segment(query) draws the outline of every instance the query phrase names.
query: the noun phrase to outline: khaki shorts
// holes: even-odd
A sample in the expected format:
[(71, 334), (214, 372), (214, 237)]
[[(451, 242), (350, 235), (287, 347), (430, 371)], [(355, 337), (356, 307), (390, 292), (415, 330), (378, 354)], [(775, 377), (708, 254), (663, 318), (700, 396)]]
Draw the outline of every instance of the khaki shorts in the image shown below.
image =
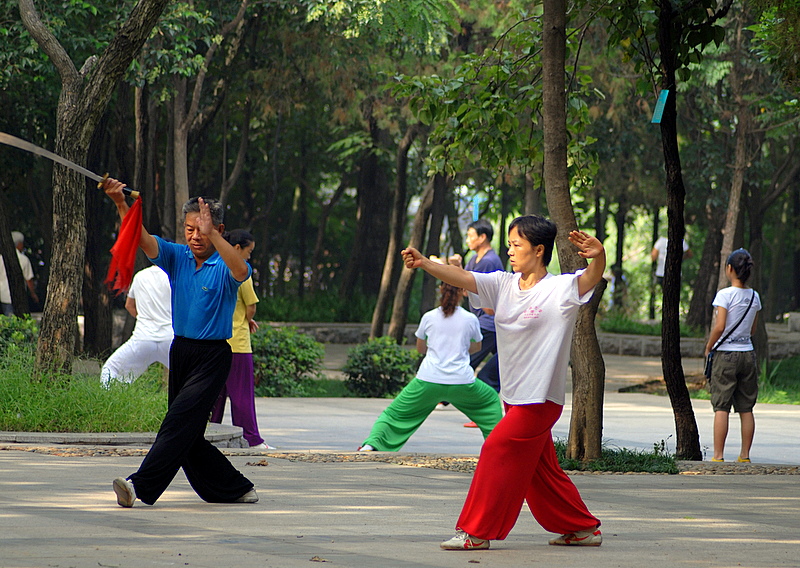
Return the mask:
[(751, 412), (756, 402), (758, 391), (758, 379), (759, 375), (755, 352), (751, 350), (743, 352), (729, 351), (718, 351), (714, 354), (712, 370), (712, 376), (709, 382), (709, 388), (712, 406), (715, 411), (721, 411), (730, 412), (731, 406), (739, 413)]

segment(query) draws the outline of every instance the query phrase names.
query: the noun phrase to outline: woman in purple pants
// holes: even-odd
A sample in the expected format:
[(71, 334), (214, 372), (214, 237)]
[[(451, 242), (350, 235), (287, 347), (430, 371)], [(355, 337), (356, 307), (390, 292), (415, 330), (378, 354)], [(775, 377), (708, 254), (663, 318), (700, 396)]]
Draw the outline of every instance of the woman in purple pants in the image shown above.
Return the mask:
[[(233, 425), (243, 428), (243, 436), (252, 449), (275, 449), (265, 443), (259, 432), (256, 416), (254, 398), (254, 380), (253, 361), (250, 334), (255, 332), (259, 326), (253, 319), (256, 312), (256, 304), (259, 300), (255, 293), (251, 276), (240, 286), (233, 318), (233, 335), (228, 341), (231, 347), (233, 356), (229, 376), (212, 410), (210, 422), (221, 423), (227, 398), (231, 399), (231, 412)], [(255, 245), (254, 237), (248, 232), (241, 229), (236, 229), (224, 235), (226, 239), (242, 257), (245, 261), (249, 260)]]

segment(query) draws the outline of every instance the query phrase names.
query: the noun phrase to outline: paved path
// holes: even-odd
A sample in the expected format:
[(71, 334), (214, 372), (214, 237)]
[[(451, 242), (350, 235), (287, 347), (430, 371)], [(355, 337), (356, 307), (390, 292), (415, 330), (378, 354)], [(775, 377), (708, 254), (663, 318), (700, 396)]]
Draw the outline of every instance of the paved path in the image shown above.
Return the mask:
[(116, 506), (110, 480), (135, 470), (141, 457), (70, 457), (4, 450), (0, 454), (0, 566), (7, 568), (56, 567), (88, 568), (166, 566), (260, 568), (287, 568), (323, 565), (358, 568), (415, 567), (463, 568), (475, 564), (492, 568), (588, 566), (593, 568), (640, 567), (726, 568), (731, 567), (797, 567), (800, 544), (800, 486), (797, 476), (575, 475), (574, 479), (592, 512), (603, 520), (604, 544), (595, 550), (547, 546), (548, 535), (533, 521), (526, 507), (507, 541), (493, 542), (489, 551), (457, 552), (438, 550), (438, 543), (451, 534), (471, 478), (468, 474), (371, 462), (345, 463), (293, 462), (285, 459), (233, 456), (233, 462), (256, 484), (261, 500), (253, 505), (205, 504), (195, 495), (181, 473), (154, 507), (138, 504), (130, 510)]
[[(577, 475), (573, 477), (591, 510), (603, 521), (604, 545), (597, 549), (570, 549), (547, 546), (548, 536), (524, 508), (507, 541), (493, 542), (489, 551), (440, 552), (438, 542), (450, 536), (470, 481), (470, 474), (364, 461), (327, 462), (313, 450), (344, 451), (355, 449), (388, 399), (259, 399), (257, 405), (263, 436), (283, 450), (303, 452), (307, 461), (243, 451), (232, 451), (232, 462), (254, 482), (262, 500), (252, 505), (206, 505), (195, 495), (181, 472), (156, 506), (117, 507), (111, 487), (112, 478), (132, 473), (141, 461), (141, 455), (99, 455), (91, 448), (74, 452), (56, 448), (0, 449), (0, 568), (64, 567), (120, 567), (169, 566), (258, 568), (324, 565), (354, 567), (464, 567), (473, 563), (492, 568), (588, 566), (595, 568), (628, 567), (747, 568), (800, 567), (800, 484), (796, 475)], [(609, 391), (604, 405), (605, 437), (608, 444), (649, 449), (662, 439), (674, 450), (673, 417), (666, 397), (613, 392), (613, 387), (660, 375), (660, 361), (624, 357), (607, 361)], [(800, 463), (797, 425), (800, 421), (800, 406), (760, 405), (756, 407), (757, 429), (754, 462)], [(477, 430), (463, 428), (464, 417), (456, 410), (436, 411), (404, 448), (409, 452), (476, 455), (482, 441)], [(711, 412), (706, 401), (696, 401), (695, 408), (703, 446), (710, 444)], [(567, 436), (569, 404), (556, 428), (556, 436)], [(738, 428), (731, 427), (728, 458), (734, 458), (738, 442)]]

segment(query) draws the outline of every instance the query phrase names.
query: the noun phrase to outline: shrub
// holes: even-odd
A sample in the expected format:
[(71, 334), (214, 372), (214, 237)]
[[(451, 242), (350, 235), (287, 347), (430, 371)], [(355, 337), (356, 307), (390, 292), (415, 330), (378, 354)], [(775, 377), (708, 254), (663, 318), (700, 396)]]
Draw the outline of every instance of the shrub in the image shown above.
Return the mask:
[(29, 349), (33, 347), (37, 340), (38, 336), (38, 327), (36, 322), (29, 317), (21, 318), (14, 316), (6, 316), (0, 315), (0, 358), (17, 352), (23, 349)]
[(264, 327), (251, 336), (256, 387), (255, 392), (256, 396), (290, 397), (297, 396), (307, 396), (310, 380), (320, 377), (325, 348), (312, 338), (302, 334), (295, 328), (278, 328)]
[(413, 378), (420, 356), (416, 351), (410, 350), (398, 345), (392, 337), (380, 337), (368, 341), (353, 348), (349, 351), (347, 363), (342, 370), (347, 376), (346, 383), (349, 389), (360, 397), (377, 397), (394, 396)]

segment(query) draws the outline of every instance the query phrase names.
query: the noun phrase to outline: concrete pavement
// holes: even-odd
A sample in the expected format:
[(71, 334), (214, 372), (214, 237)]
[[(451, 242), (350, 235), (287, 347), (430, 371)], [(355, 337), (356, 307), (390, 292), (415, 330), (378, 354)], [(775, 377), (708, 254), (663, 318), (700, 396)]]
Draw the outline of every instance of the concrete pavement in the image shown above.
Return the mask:
[(604, 544), (599, 549), (548, 547), (548, 536), (524, 507), (517, 524), (506, 541), (494, 541), (489, 551), (439, 551), (438, 543), (451, 535), (470, 481), (469, 474), (372, 462), (319, 463), (235, 455), (230, 459), (256, 484), (261, 500), (255, 504), (205, 504), (194, 494), (181, 472), (155, 507), (137, 503), (131, 510), (117, 507), (110, 480), (135, 470), (141, 457), (73, 457), (21, 451), (1, 451), (0, 456), (0, 566), (7, 568), (55, 567), (121, 567), (167, 566), (260, 568), (313, 566), (315, 562), (344, 567), (463, 567), (474, 564), (495, 568), (527, 566), (656, 567), (797, 567), (800, 539), (800, 487), (795, 476), (578, 475), (573, 477), (590, 509), (603, 521)]
[[(309, 566), (309, 562), (351, 567), (462, 567), (473, 564), (496, 568), (525, 566), (660, 567), (797, 567), (800, 535), (800, 484), (796, 475), (577, 475), (573, 477), (590, 509), (603, 521), (604, 546), (590, 549), (550, 547), (547, 534), (524, 507), (517, 525), (505, 541), (493, 543), (489, 551), (447, 552), (439, 550), (438, 543), (451, 535), (470, 482), (470, 474), (353, 459), (353, 453), (332, 458), (328, 452), (346, 452), (357, 448), (388, 399), (257, 399), (257, 409), (263, 437), (282, 450), (269, 454), (231, 449), (231, 461), (254, 482), (262, 500), (252, 505), (205, 504), (195, 495), (181, 472), (156, 506), (117, 507), (111, 484), (112, 478), (135, 471), (146, 448), (133, 449), (0, 444), (0, 568), (189, 566), (250, 568)], [(667, 397), (613, 392), (616, 387), (660, 376), (659, 360), (606, 356), (608, 378), (604, 414), (604, 437), (609, 445), (650, 449), (661, 440), (674, 450), (674, 421)], [(757, 433), (752, 455), (755, 463), (800, 463), (800, 443), (796, 434), (800, 406), (760, 405), (756, 406)], [(404, 452), (477, 455), (482, 440), (478, 430), (463, 428), (464, 416), (454, 409), (435, 412), (406, 445)], [(702, 446), (710, 445), (712, 415), (708, 401), (694, 401)], [(733, 415), (726, 459), (735, 459), (739, 438)], [(567, 437), (570, 404), (555, 429), (556, 436)], [(747, 465), (732, 471), (747, 473)]]

